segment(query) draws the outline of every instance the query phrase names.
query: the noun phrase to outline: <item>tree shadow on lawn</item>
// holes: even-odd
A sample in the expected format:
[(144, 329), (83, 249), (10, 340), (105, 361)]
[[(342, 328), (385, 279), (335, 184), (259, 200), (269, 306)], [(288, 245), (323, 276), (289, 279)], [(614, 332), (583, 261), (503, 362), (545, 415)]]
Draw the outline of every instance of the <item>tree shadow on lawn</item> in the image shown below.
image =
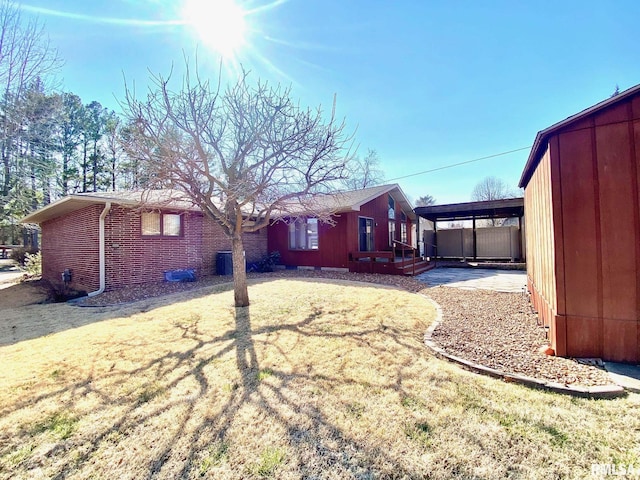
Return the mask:
[[(82, 412), (84, 398), (91, 397), (97, 404), (88, 411), (76, 414), (87, 419), (100, 417), (104, 409), (110, 410), (110, 420), (95, 421), (95, 431), (80, 431), (20, 465), (25, 469), (50, 468), (47, 474), (56, 479), (86, 469), (91, 472), (101, 457), (120, 460), (102, 472), (112, 475), (122, 468), (129, 468), (126, 474), (149, 479), (158, 477), (189, 478), (204, 475), (209, 468), (227, 468), (230, 475), (240, 478), (247, 476), (268, 476), (284, 464), (302, 477), (313, 477), (324, 471), (330, 471), (339, 476), (370, 476), (380, 474), (381, 469), (398, 477), (419, 475), (382, 448), (356, 438), (322, 408), (322, 401), (311, 402), (305, 395), (294, 394), (301, 385), (326, 385), (337, 388), (360, 383), (347, 375), (339, 377), (300, 371), (262, 367), (255, 343), (280, 349), (286, 360), (286, 352), (276, 345), (279, 334), (290, 330), (304, 338), (347, 339), (355, 345), (370, 348), (372, 355), (384, 354), (383, 349), (371, 344), (367, 336), (382, 332), (394, 343), (410, 350), (412, 355), (425, 356), (424, 349), (406, 340), (406, 332), (373, 324), (372, 329), (348, 332), (326, 332), (312, 327), (322, 312), (318, 310), (297, 323), (252, 328), (250, 307), (235, 309), (235, 326), (216, 338), (208, 338), (199, 331), (198, 324), (175, 326), (183, 330), (182, 337), (194, 343), (188, 350), (168, 352), (134, 369), (108, 372), (100, 382), (90, 375), (61, 388), (12, 406), (11, 410), (26, 408), (47, 411), (53, 401), (71, 412)], [(232, 449), (240, 436), (249, 444), (242, 449), (259, 457), (258, 450), (274, 445), (288, 453), (270, 470), (246, 458), (239, 464), (224, 464), (227, 450)], [(234, 352), (237, 383), (232, 382), (227, 391), (211, 384), (224, 356)], [(0, 437), (0, 458), (21, 445), (33, 444), (34, 430), (25, 425), (9, 439), (5, 432)], [(403, 367), (399, 364), (396, 377), (377, 387), (397, 392), (398, 402), (407, 395), (403, 388)], [(121, 395), (104, 391), (100, 384), (127, 386), (133, 379), (145, 379), (136, 391)], [(186, 395), (177, 397), (170, 392), (187, 383), (193, 387)], [(260, 427), (261, 421), (269, 422), (268, 432), (258, 432), (255, 439), (250, 425)], [(132, 444), (127, 438), (148, 432)], [(143, 460), (130, 453), (130, 449), (141, 451)], [(10, 413), (3, 407), (2, 416)]]
[(178, 301), (185, 301), (232, 290), (233, 283), (224, 283), (151, 298), (114, 306), (84, 307), (73, 302), (47, 303), (49, 297), (41, 283), (33, 282), (16, 284), (6, 289), (0, 290), (0, 347), (34, 339), (95, 323), (117, 318), (125, 318), (154, 309), (170, 305)]

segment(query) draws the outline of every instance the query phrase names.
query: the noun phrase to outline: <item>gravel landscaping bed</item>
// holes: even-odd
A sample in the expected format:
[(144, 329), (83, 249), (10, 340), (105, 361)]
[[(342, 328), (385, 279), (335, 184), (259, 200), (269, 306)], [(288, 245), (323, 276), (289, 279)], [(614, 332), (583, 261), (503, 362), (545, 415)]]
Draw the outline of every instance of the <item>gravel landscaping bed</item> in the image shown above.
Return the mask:
[[(505, 293), (481, 290), (470, 291), (447, 287), (437, 287), (429, 288), (423, 283), (410, 277), (387, 275), (298, 270), (280, 270), (272, 273), (248, 274), (248, 279), (289, 278), (323, 278), (367, 282), (398, 287), (430, 297), (442, 307), (443, 315), (442, 323), (435, 329), (432, 339), (449, 353), (506, 373), (513, 373), (567, 385), (592, 386), (612, 384), (606, 372), (599, 368), (579, 363), (575, 360), (545, 355), (539, 352), (539, 347), (547, 343), (544, 329), (537, 324), (537, 317), (532, 311), (528, 299), (521, 294)], [(79, 304), (83, 306), (103, 306), (131, 302), (157, 296), (231, 282), (231, 277), (210, 276), (191, 283), (161, 283), (107, 292), (98, 296), (82, 300)]]
[(575, 360), (546, 355), (539, 352), (540, 346), (548, 344), (544, 328), (537, 325), (537, 315), (533, 313), (527, 297), (521, 294), (495, 292), (482, 290), (471, 291), (445, 287), (434, 287), (423, 292), (439, 304), (444, 312), (441, 324), (434, 331), (432, 339), (449, 353), (504, 372), (518, 374), (565, 385), (586, 386), (611, 385), (612, 383), (605, 371), (599, 368), (579, 363)]

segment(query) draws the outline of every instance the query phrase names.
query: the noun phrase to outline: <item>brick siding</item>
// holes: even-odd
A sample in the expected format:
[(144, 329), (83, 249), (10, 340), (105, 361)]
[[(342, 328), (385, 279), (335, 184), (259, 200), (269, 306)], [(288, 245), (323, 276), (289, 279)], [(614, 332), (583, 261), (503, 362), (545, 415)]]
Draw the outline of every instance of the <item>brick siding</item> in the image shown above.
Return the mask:
[(43, 277), (56, 285), (60, 285), (62, 272), (67, 268), (71, 269), (73, 274), (71, 287), (78, 290), (93, 291), (99, 288), (99, 267), (98, 234), (99, 218), (103, 205), (93, 205), (63, 216), (42, 223), (42, 245), (41, 243)]
[[(199, 277), (215, 274), (216, 252), (231, 249), (231, 242), (218, 224), (198, 212), (182, 212), (182, 235), (178, 237), (150, 237), (141, 235), (141, 212), (117, 205), (113, 205), (105, 220), (106, 290), (163, 281), (165, 270), (192, 268)], [(71, 268), (73, 275), (70, 287), (78, 290), (93, 291), (99, 289), (99, 264), (98, 241), (99, 217), (104, 205), (95, 205), (62, 216), (42, 224), (43, 277), (55, 284), (61, 284), (61, 275), (65, 268)], [(259, 232), (245, 234), (244, 241), (247, 261), (256, 261), (267, 254), (267, 241), (266, 228)]]

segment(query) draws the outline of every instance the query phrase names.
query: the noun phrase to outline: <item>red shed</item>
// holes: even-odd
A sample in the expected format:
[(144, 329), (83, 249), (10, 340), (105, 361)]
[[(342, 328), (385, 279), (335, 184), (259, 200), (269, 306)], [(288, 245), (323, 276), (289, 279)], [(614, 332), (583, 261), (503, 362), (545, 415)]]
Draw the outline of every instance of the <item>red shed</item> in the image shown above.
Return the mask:
[(528, 282), (534, 305), (545, 325), (549, 327), (549, 337), (557, 355), (576, 357), (598, 357), (609, 361), (640, 362), (640, 205), (640, 84), (562, 121), (538, 133), (520, 180), (520, 187), (525, 188), (525, 203)]
[(307, 216), (284, 214), (282, 220), (268, 227), (268, 251), (280, 251), (282, 263), (287, 267), (395, 274), (416, 274), (429, 268), (427, 262), (417, 256), (412, 231), (417, 218), (409, 201), (397, 183), (366, 188), (360, 190), (315, 196), (316, 212), (331, 212), (332, 223), (323, 222), (312, 215)]

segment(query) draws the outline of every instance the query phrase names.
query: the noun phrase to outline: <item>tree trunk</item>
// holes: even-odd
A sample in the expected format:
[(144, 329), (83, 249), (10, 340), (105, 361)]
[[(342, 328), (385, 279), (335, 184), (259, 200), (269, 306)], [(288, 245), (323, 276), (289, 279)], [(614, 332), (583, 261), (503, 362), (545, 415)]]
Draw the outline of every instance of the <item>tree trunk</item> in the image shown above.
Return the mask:
[(87, 161), (87, 153), (88, 143), (85, 141), (83, 145), (83, 161), (82, 165), (83, 173), (83, 184), (82, 191), (83, 193), (87, 192), (87, 170), (88, 166)]
[(97, 147), (97, 143), (94, 139), (93, 158), (92, 166), (93, 172), (93, 177), (92, 182), (93, 188), (93, 192), (97, 192), (97, 184), (98, 166)]
[(112, 190), (115, 191), (116, 191), (116, 159), (115, 154), (114, 157), (112, 159), (112, 170), (111, 174), (112, 180)]
[(68, 192), (68, 176), (69, 160), (69, 156), (65, 151), (63, 154), (62, 181), (62, 196), (66, 196)]
[(235, 232), (232, 238), (232, 254), (233, 272), (234, 294), (235, 307), (244, 307), (249, 306), (249, 302), (246, 273), (245, 258), (242, 236), (240, 232)]
[(2, 191), (2, 195), (6, 197), (9, 195), (10, 188), (11, 182), (11, 170), (10, 157), (8, 152), (8, 148), (4, 147), (3, 150), (3, 159), (4, 177), (4, 181)]

